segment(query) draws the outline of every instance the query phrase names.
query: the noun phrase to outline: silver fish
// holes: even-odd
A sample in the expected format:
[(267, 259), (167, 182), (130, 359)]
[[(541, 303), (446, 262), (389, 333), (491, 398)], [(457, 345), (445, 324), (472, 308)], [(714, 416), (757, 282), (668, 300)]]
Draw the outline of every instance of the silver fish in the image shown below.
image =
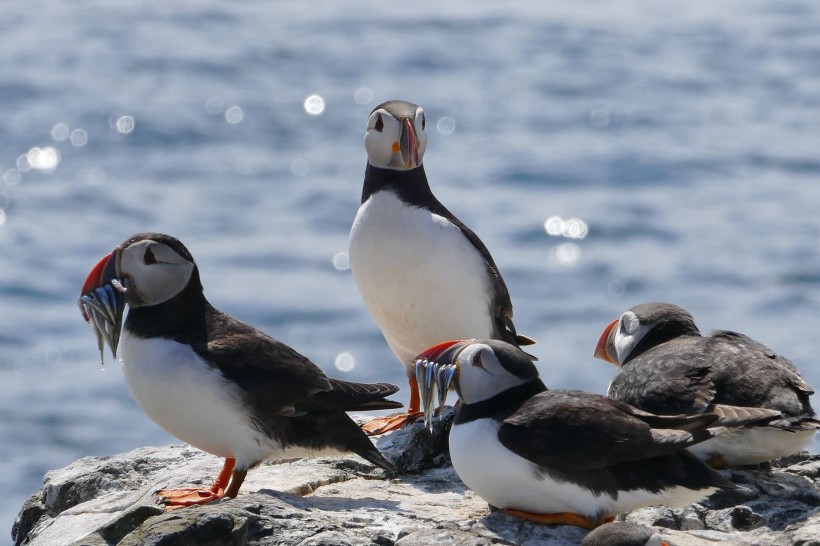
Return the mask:
[(428, 429), (432, 429), (433, 407), (433, 402), (435, 398), (435, 389), (436, 363), (421, 359), (416, 361), (416, 378), (419, 390), (421, 409), (425, 416), (425, 425)]
[(95, 332), (101, 357), (101, 363), (104, 367), (104, 345), (108, 345), (115, 359), (120, 336), (126, 303), (125, 293), (130, 285), (129, 278), (112, 280), (111, 284), (107, 284), (82, 295), (78, 301), (78, 305), (85, 320), (91, 325)]

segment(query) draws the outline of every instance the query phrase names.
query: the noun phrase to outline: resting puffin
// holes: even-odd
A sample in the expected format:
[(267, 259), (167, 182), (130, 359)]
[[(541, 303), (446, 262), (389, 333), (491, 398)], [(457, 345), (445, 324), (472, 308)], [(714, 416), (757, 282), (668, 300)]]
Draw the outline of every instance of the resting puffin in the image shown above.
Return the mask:
[[(462, 403), (456, 415), (448, 440), (452, 465), (465, 484), (492, 506), (514, 516), (545, 523), (597, 527), (617, 514), (653, 504), (680, 506), (693, 503), (717, 490), (733, 487), (724, 477), (683, 449), (719, 435), (725, 427), (708, 428), (721, 422), (719, 414), (657, 416), (604, 396), (571, 390), (548, 390), (540, 379), (531, 357), (515, 346), (499, 340), (445, 341), (419, 354), (419, 360), (445, 365), (430, 376), (449, 377), (453, 383)], [(422, 384), (423, 396), (432, 387)]]
[(721, 404), (753, 408), (769, 408), (781, 412), (781, 418), (730, 432), (688, 449), (717, 468), (756, 464), (801, 451), (811, 440), (820, 423), (808, 400), (814, 391), (807, 385), (791, 362), (760, 343), (742, 334), (721, 330), (702, 337), (690, 313), (675, 304), (653, 302), (635, 306), (605, 328), (596, 347), (595, 356), (621, 367), (608, 388), (610, 397), (658, 414), (699, 414), (712, 411)]
[(402, 404), (383, 399), (399, 389), (390, 384), (359, 384), (328, 378), (317, 365), (288, 346), (212, 307), (204, 295), (197, 264), (185, 246), (173, 236), (156, 233), (139, 233), (123, 242), (93, 268), (83, 286), (80, 304), (84, 316), (116, 352), (118, 330), (110, 326), (121, 323), (124, 301), (130, 306), (122, 335), (122, 361), (125, 378), (132, 395), (146, 414), (170, 434), (206, 452), (225, 458), (225, 465), (211, 488), (158, 491), (169, 508), (200, 504), (224, 497), (235, 498), (248, 470), (266, 459), (318, 456), (351, 451), (389, 472), (395, 471), (345, 411), (398, 408)]
[(422, 162), (427, 142), (425, 113), (420, 106), (395, 99), (379, 105), (370, 113), (364, 142), (368, 157), (361, 202), (350, 232), (349, 249), (350, 266), (356, 283), (369, 310), (391, 349), (404, 366), (409, 380), (411, 397), (406, 415), (372, 421), (364, 428), (373, 434), (397, 428), (419, 415), (419, 399), (413, 364), (414, 357), (427, 347), (444, 339), (476, 337), (502, 339), (517, 345), (527, 345), (535, 342), (516, 333), (512, 320), (513, 312), (509, 292), (493, 259), (483, 242), (432, 194)]

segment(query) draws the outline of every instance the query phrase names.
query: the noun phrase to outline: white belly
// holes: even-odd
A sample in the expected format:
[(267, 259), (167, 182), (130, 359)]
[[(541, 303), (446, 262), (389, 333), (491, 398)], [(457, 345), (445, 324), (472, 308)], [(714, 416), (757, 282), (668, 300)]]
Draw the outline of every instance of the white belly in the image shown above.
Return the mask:
[(810, 443), (814, 436), (815, 430), (791, 432), (768, 427), (750, 427), (746, 428), (730, 429), (714, 438), (690, 447), (688, 450), (703, 460), (708, 461), (715, 454), (720, 454), (727, 466), (737, 466), (757, 464), (800, 452)]
[(419, 353), (434, 344), (451, 339), (487, 338), (492, 336), (493, 323), (490, 312), (489, 276), (480, 253), (470, 244), (458, 228), (442, 217), (420, 208), (406, 206), (392, 191), (380, 191), (373, 195), (359, 209), (350, 233), (350, 264), (355, 281), (371, 314), (397, 357), (408, 367)]
[(449, 438), (450, 454), (454, 469), (465, 484), (491, 505), (500, 508), (509, 508), (540, 514), (568, 512), (595, 519), (620, 513), (655, 504), (666, 504), (670, 506), (681, 506), (700, 500), (715, 489), (703, 490), (698, 492), (679, 487), (674, 487), (657, 494), (641, 489), (619, 492), (616, 499), (607, 494), (596, 495), (589, 490), (568, 482), (554, 480), (549, 475), (539, 471), (537, 465), (509, 451), (498, 440), (499, 422), (489, 419), (479, 419), (468, 423), (453, 426)]
[(155, 338), (145, 339), (134, 336), (125, 331), (122, 340), (122, 356), (125, 379), (136, 402), (151, 419), (172, 435), (193, 446), (220, 457), (236, 458), (238, 468), (246, 468), (282, 450), (279, 444), (254, 427), (241, 400), (238, 387), (225, 379), (219, 371), (209, 366), (188, 346), (166, 339)]

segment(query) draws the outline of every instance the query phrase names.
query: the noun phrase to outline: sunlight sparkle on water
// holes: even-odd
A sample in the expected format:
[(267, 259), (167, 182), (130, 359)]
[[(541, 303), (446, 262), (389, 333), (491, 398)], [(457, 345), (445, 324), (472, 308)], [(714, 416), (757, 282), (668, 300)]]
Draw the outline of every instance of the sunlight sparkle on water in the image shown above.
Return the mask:
[(126, 134), (130, 133), (134, 130), (135, 124), (134, 118), (129, 115), (124, 115), (117, 118), (114, 125), (116, 130), (121, 134)]
[(586, 237), (588, 233), (588, 226), (584, 221), (577, 218), (572, 218), (565, 220), (557, 216), (552, 216), (545, 221), (544, 228), (547, 234), (551, 236), (561, 236), (573, 239), (582, 239)]
[(559, 245), (554, 249), (550, 255), (549, 259), (552, 264), (562, 266), (570, 266), (575, 265), (580, 257), (580, 248), (576, 243), (568, 242)]
[(592, 110), (589, 115), (589, 120), (591, 125), (596, 128), (604, 128), (610, 124), (611, 120), (611, 115), (609, 109), (604, 107), (600, 107)]
[(228, 108), (225, 112), (225, 118), (228, 123), (233, 124), (237, 124), (241, 122), (244, 118), (244, 113), (241, 107), (234, 105)]
[(5, 212), (1, 207), (0, 210), (0, 226), (3, 226), (6, 220), (6, 216)]
[(6, 171), (3, 175), (3, 179), (6, 185), (15, 185), (20, 182), (22, 177), (20, 171), (16, 168), (11, 168)]
[(60, 164), (60, 155), (58, 150), (52, 147), (34, 147), (29, 150), (26, 155), (27, 162), (32, 169), (47, 171), (52, 171)]
[(325, 102), (323, 98), (317, 94), (314, 94), (307, 97), (304, 102), (304, 108), (306, 112), (310, 115), (318, 116), (318, 115), (322, 114), (325, 108)]
[(222, 113), (224, 109), (224, 105), (223, 101), (220, 97), (214, 96), (207, 99), (205, 105), (205, 109), (207, 113), (211, 115), (216, 116)]
[(70, 134), (70, 140), (72, 144), (76, 147), (82, 147), (86, 145), (88, 141), (88, 136), (87, 132), (83, 129), (74, 129)]
[(51, 132), (52, 139), (57, 142), (63, 142), (69, 138), (70, 130), (68, 126), (64, 123), (57, 123), (52, 127)]
[(354, 99), (357, 104), (362, 105), (367, 105), (372, 101), (374, 96), (372, 90), (366, 87), (362, 87), (357, 89), (354, 93)]
[(342, 271), (348, 270), (350, 267), (349, 256), (347, 252), (337, 252), (333, 257), (332, 262), (335, 269)]
[(334, 362), (335, 367), (339, 370), (344, 372), (348, 372), (353, 370), (355, 366), (355, 359), (351, 354), (346, 352), (342, 352), (337, 355)]
[(618, 279), (614, 279), (608, 283), (607, 287), (607, 291), (610, 296), (616, 298), (621, 297), (625, 292), (626, 287), (624, 282)]
[(308, 161), (302, 158), (297, 158), (292, 161), (290, 168), (292, 173), (296, 176), (300, 177), (304, 176), (308, 173), (309, 169), (309, 165)]
[(438, 120), (436, 127), (438, 132), (442, 134), (447, 135), (451, 134), (455, 131), (456, 123), (454, 119), (450, 117), (443, 117)]

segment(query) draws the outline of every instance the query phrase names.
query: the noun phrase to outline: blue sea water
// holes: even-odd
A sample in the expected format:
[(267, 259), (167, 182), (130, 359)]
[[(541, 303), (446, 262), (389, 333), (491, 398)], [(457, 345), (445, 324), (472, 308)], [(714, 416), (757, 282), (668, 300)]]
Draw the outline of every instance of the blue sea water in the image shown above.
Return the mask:
[(539, 340), (533, 351), (547, 385), (604, 392), (615, 369), (591, 357), (603, 326), (633, 304), (654, 300), (675, 302), (691, 311), (702, 329), (727, 328), (747, 333), (792, 359), (810, 384), (819, 387), (820, 244), (820, 4), (808, 1), (645, 2), (626, 0), (551, 3), (470, 1), (390, 3), (376, 1), (103, 3), (34, 0), (5, 4), (0, 22), (4, 61), (0, 65), (0, 338), (0, 529), (9, 530), (22, 501), (39, 487), (44, 473), (86, 455), (102, 455), (175, 441), (141, 413), (126, 390), (119, 364), (110, 357), (101, 371), (94, 337), (74, 303), (87, 271), (115, 245), (138, 231), (162, 231), (178, 236), (197, 258), (211, 303), (296, 347), (333, 375), (355, 380), (404, 382), (403, 373), (362, 303), (347, 266), (347, 234), (360, 197), (365, 158), (362, 141), (367, 114), (380, 101), (402, 97), (425, 107), (430, 135), (424, 163), (434, 191), (490, 248), (512, 294), (518, 330)]

